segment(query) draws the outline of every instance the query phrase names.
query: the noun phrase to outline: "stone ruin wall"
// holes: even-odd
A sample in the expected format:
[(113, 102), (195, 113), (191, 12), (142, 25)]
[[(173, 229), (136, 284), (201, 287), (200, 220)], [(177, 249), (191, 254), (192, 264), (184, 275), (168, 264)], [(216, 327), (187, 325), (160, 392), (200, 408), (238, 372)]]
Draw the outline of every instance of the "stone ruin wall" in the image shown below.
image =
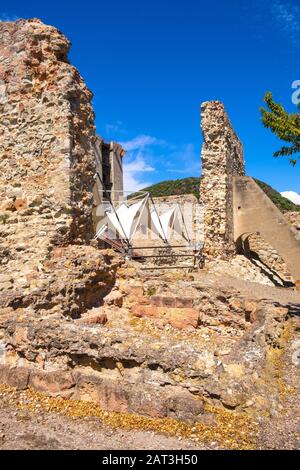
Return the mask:
[[(281, 255), (267, 242), (258, 234), (258, 233), (250, 234), (249, 241), (249, 245), (250, 249), (256, 253), (261, 261), (269, 268), (276, 273), (283, 282), (292, 282), (292, 277), (286, 264)], [(300, 231), (300, 213), (298, 212), (289, 211), (284, 214), (286, 221), (291, 224), (296, 230)]]
[(286, 282), (290, 282), (292, 278), (287, 266), (285, 262), (278, 252), (267, 242), (263, 239), (259, 233), (253, 233), (248, 237), (248, 241), (250, 250), (257, 254), (259, 259), (263, 264), (269, 271), (271, 275), (274, 274), (273, 279), (282, 285)]
[(91, 212), (93, 193), (94, 157), (90, 146), (95, 136), (94, 115), (91, 104), (92, 94), (87, 88), (78, 72), (67, 60), (70, 42), (55, 28), (44, 24), (37, 19), (0, 23), (0, 239), (0, 290), (9, 289), (14, 281), (14, 288), (29, 286), (31, 278), (38, 277), (42, 262), (56, 246), (64, 246), (71, 243), (82, 244), (90, 240), (93, 232)]
[[(278, 347), (288, 311), (280, 305), (266, 304), (255, 298), (249, 300), (238, 292), (218, 284), (200, 283), (189, 277), (184, 282), (158, 278), (158, 285), (137, 283), (138, 272), (130, 265), (119, 269), (122, 262), (115, 255), (87, 245), (92, 233), (92, 197), (94, 162), (90, 144), (95, 135), (90, 93), (86, 88), (78, 73), (66, 60), (69, 42), (55, 29), (35, 20), (0, 24), (1, 55), (0, 60), (1, 97), (0, 148), (1, 261), (0, 268), (0, 381), (23, 391), (29, 387), (50, 395), (91, 401), (108, 410), (139, 413), (156, 417), (172, 417), (194, 421), (211, 417), (204, 415), (201, 397), (231, 409), (243, 408), (249, 399), (254, 403), (264, 364), (261, 360), (269, 343)], [(217, 331), (240, 335), (247, 331), (249, 341), (223, 343), (223, 359), (220, 345), (203, 338), (204, 344), (195, 337), (157, 329), (151, 334), (121, 308), (123, 303), (128, 310), (136, 310), (135, 317), (161, 315), (162, 321), (178, 329), (212, 328), (213, 339)], [(230, 153), (230, 145), (222, 139), (222, 123), (213, 142), (219, 162), (226, 166), (237, 157)], [(206, 201), (213, 216), (214, 201), (209, 196), (209, 171), (215, 182), (220, 175), (206, 164)], [(225, 199), (227, 178), (219, 187), (223, 222), (231, 204)], [(220, 248), (229, 240), (216, 231), (216, 242)], [(206, 134), (207, 156), (211, 142)], [(252, 378), (255, 372), (260, 379), (258, 385)], [(228, 137), (233, 137), (228, 124)], [(268, 395), (263, 388), (259, 394)]]
[(233, 209), (232, 176), (245, 176), (245, 168), (243, 152), (243, 147), (232, 126), (227, 115), (223, 104), (218, 101), (204, 102), (201, 107), (203, 140), (202, 155), (202, 177), (200, 187), (200, 198), (201, 202), (204, 206), (204, 250), (205, 254), (208, 258), (229, 256), (235, 253), (234, 239), (233, 234)]
[[(236, 252), (234, 240), (233, 225), (233, 176), (245, 176), (245, 168), (242, 144), (233, 129), (222, 103), (217, 101), (203, 103), (201, 107), (203, 137), (204, 141), (202, 149), (202, 177), (200, 185), (200, 199), (204, 209), (204, 252), (208, 259), (232, 257)], [(282, 285), (292, 280), (291, 275), (281, 255), (258, 233), (253, 233), (248, 237), (249, 249), (258, 255), (260, 269), (270, 278)], [(292, 212), (285, 215), (286, 220), (299, 230), (299, 214)]]
[(300, 232), (300, 212), (299, 212), (290, 211), (285, 213), (285, 217), (290, 224), (294, 226), (296, 230)]

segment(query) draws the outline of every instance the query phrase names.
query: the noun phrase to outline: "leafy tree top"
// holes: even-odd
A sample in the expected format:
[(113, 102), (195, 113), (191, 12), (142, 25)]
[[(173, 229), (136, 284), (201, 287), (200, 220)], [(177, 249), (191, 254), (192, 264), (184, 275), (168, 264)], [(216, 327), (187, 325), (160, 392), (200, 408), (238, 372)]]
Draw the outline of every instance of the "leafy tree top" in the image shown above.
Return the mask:
[(284, 146), (279, 150), (274, 153), (274, 157), (285, 156), (289, 157), (289, 160), (292, 165), (295, 165), (300, 156), (298, 153), (300, 153), (300, 113), (288, 113), (284, 108), (282, 104), (278, 104), (273, 100), (271, 92), (267, 92), (264, 98), (264, 102), (267, 104), (267, 109), (261, 108), (262, 118), (263, 125), (271, 130), (278, 137), (285, 142), (289, 143), (289, 146)]

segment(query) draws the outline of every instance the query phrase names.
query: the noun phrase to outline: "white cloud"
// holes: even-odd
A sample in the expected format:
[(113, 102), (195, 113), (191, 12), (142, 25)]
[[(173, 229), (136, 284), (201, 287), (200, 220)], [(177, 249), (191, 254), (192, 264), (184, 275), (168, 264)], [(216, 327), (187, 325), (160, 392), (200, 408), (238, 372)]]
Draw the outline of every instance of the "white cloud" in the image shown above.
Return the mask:
[(120, 143), (127, 152), (127, 154), (124, 159), (124, 185), (126, 191), (137, 191), (153, 184), (145, 175), (146, 174), (156, 171), (156, 169), (148, 162), (155, 160), (155, 155), (154, 147), (169, 146), (166, 142), (155, 137), (143, 134), (141, 134), (130, 140)]
[(153, 183), (150, 181), (146, 181), (143, 177), (144, 173), (148, 173), (156, 170), (146, 162), (142, 154), (139, 154), (128, 162), (124, 161), (123, 170), (125, 191), (130, 191), (132, 192), (137, 191), (151, 185)]
[(125, 142), (121, 142), (121, 144), (126, 151), (131, 152), (129, 151), (139, 150), (139, 151), (144, 149), (147, 147), (155, 145), (166, 145), (166, 142), (164, 141), (148, 135), (143, 135), (143, 134), (138, 136), (131, 140)]
[(294, 191), (283, 191), (285, 192), (281, 192), (281, 195), (286, 198), (293, 202), (293, 203), (298, 204), (300, 205), (300, 194)]
[(106, 124), (105, 129), (107, 135), (110, 136), (114, 136), (122, 134), (124, 135), (128, 133), (127, 132), (124, 127), (124, 125), (122, 121), (118, 121), (115, 123), (110, 123)]
[[(142, 134), (137, 136), (132, 139), (125, 142), (121, 142), (121, 145), (128, 151), (123, 161), (124, 181), (124, 186), (126, 191), (135, 192), (153, 184), (149, 177), (150, 174), (155, 172), (161, 176), (161, 180), (166, 179), (167, 172), (173, 172), (185, 176), (198, 176), (201, 172), (200, 154), (193, 144), (188, 144), (177, 146), (172, 145), (165, 141), (149, 135)], [(152, 162), (156, 163), (155, 168)]]
[(132, 192), (137, 191), (151, 185), (153, 181), (149, 181), (147, 177), (144, 175), (155, 171), (155, 168), (149, 164), (149, 160), (153, 160), (153, 146), (164, 145), (165, 142), (151, 136), (142, 134), (126, 142), (121, 142), (121, 144), (127, 152), (123, 162), (124, 182), (125, 191), (130, 191)]
[(19, 19), (20, 18), (14, 15), (10, 15), (4, 12), (2, 13), (0, 13), (0, 21), (3, 22), (11, 22), (15, 21)]
[(272, 15), (279, 27), (289, 38), (295, 45), (299, 47), (300, 31), (300, 7), (290, 2), (286, 2), (282, 0), (277, 0), (272, 6), (271, 11)]

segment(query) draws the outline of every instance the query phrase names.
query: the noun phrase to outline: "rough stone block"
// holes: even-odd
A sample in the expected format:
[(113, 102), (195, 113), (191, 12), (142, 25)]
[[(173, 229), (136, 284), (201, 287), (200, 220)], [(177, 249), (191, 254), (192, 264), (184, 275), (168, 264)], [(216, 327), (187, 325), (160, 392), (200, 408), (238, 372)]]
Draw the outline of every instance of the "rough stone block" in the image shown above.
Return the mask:
[(180, 308), (192, 308), (193, 306), (193, 299), (176, 297), (176, 300), (175, 307)]
[(166, 402), (167, 410), (167, 416), (170, 417), (189, 422), (198, 422), (202, 415), (203, 415), (204, 409), (202, 401), (193, 396), (192, 394), (179, 392), (178, 394), (174, 396), (169, 398)]
[(97, 313), (90, 315), (86, 315), (76, 321), (77, 324), (82, 325), (87, 324), (85, 325), (101, 324), (103, 325), (107, 323), (108, 319), (107, 320), (107, 315), (104, 313)]
[(115, 381), (103, 381), (99, 386), (98, 391), (99, 389), (99, 404), (102, 409), (117, 412), (128, 412), (128, 393), (121, 384)]
[(75, 381), (72, 373), (65, 371), (43, 371), (33, 370), (30, 375), (29, 385), (38, 391), (56, 395), (67, 390), (69, 390), (75, 386)]
[(157, 295), (155, 295), (151, 297), (151, 304), (154, 306), (162, 306), (163, 304), (162, 297)]
[(162, 306), (169, 307), (176, 307), (176, 298), (174, 297), (168, 297), (162, 296), (161, 299)]
[(142, 317), (149, 317), (164, 324), (169, 324), (175, 328), (180, 329), (193, 328), (197, 328), (199, 324), (199, 311), (195, 309), (189, 308), (162, 307), (148, 306), (137, 305), (133, 307), (132, 312), (135, 316)]
[(18, 390), (22, 390), (27, 388), (29, 381), (30, 373), (29, 369), (22, 367), (11, 367), (7, 365), (0, 365), (0, 382), (8, 385), (17, 389)]

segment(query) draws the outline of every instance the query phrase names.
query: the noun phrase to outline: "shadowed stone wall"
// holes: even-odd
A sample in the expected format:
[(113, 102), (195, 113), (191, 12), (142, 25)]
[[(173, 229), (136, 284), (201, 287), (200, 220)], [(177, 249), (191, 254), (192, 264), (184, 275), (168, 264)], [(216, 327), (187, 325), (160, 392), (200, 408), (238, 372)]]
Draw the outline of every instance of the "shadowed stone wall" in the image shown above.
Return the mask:
[(223, 104), (218, 101), (204, 102), (201, 107), (203, 139), (202, 156), (202, 177), (200, 187), (200, 200), (204, 207), (204, 253), (209, 257), (215, 257), (219, 256), (224, 257), (232, 255), (235, 251), (233, 228), (233, 204), (232, 181), (233, 176), (244, 176), (245, 170), (243, 152), (243, 147), (232, 126), (227, 115)]

